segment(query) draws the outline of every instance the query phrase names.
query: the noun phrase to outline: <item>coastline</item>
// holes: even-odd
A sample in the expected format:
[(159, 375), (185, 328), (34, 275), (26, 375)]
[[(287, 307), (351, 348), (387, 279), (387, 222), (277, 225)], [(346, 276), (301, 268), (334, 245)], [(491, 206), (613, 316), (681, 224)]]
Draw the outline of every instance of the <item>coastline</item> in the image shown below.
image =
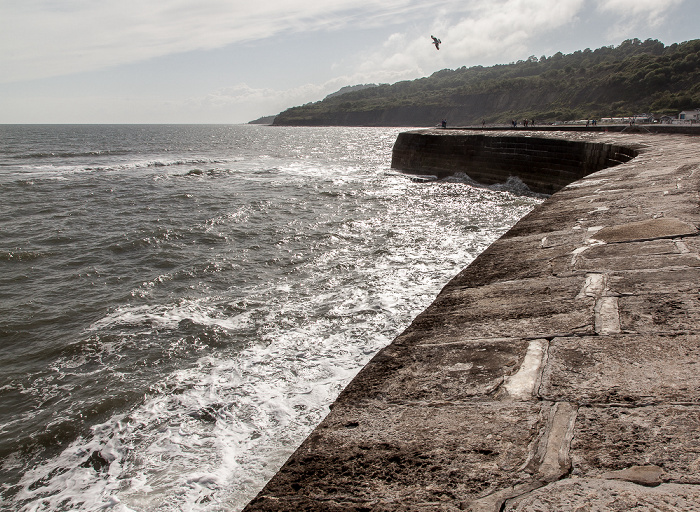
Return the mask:
[[(444, 287), (435, 300), (399, 337), (377, 354), (338, 397), (330, 413), (245, 510), (525, 510), (535, 502), (547, 510), (575, 510), (585, 494), (587, 506), (623, 506), (627, 503), (669, 502), (669, 510), (684, 510), (700, 501), (700, 470), (694, 469), (692, 454), (700, 448), (693, 434), (700, 414), (700, 381), (693, 370), (700, 350), (700, 336), (694, 333), (700, 317), (697, 297), (700, 292), (699, 213), (697, 207), (700, 139), (678, 134), (620, 133), (587, 130), (543, 132), (537, 138), (629, 148), (637, 156), (569, 183), (525, 217)], [(425, 137), (472, 137), (477, 130), (425, 130)], [(504, 130), (502, 135), (532, 141), (525, 130)]]

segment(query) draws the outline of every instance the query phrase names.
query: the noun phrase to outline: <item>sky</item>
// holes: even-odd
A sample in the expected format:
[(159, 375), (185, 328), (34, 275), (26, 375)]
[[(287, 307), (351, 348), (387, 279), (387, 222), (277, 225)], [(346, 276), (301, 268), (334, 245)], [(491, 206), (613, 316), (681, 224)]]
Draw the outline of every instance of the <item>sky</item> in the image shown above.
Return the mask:
[[(369, 83), (393, 83), (427, 76), (442, 69), (501, 64), (537, 57), (619, 44), (627, 38), (657, 39), (667, 45), (700, 38), (700, 0), (689, 0), (181, 0), (0, 0), (0, 123), (243, 123), (299, 105), (319, 100), (344, 86)], [(431, 43), (431, 34), (443, 41), (438, 51)]]

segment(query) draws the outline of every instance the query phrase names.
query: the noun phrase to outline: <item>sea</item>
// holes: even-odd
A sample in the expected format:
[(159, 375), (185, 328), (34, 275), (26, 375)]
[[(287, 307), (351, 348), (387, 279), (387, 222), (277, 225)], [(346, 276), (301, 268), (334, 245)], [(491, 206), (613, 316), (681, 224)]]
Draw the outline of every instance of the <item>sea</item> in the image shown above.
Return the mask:
[(490, 244), (544, 199), (514, 180), (489, 188), (473, 182), (464, 174), (447, 179), (410, 176), (391, 169), (391, 152), (400, 128), (282, 127), (251, 125), (0, 125), (0, 509), (4, 511), (238, 511), (251, 500), (328, 412), (330, 404), (359, 370), (431, 303), (444, 285)]

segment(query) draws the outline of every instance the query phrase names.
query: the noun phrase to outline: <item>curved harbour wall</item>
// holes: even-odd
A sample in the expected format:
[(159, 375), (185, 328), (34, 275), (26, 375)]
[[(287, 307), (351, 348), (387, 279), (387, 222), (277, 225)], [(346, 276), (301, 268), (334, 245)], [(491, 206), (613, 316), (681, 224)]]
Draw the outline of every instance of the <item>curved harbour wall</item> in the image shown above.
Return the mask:
[[(522, 178), (533, 175), (534, 182), (562, 189), (525, 217), (445, 286), (436, 299), (399, 337), (377, 354), (343, 391), (324, 420), (245, 510), (382, 511), (553, 511), (631, 509), (700, 510), (700, 371), (700, 300), (700, 206), (700, 138), (678, 135), (551, 133), (537, 141), (511, 133), (489, 139), (482, 133), (428, 131), (397, 140), (397, 156), (421, 174), (440, 172), (484, 173), (483, 181), (514, 174), (502, 162), (518, 162), (509, 149), (526, 148), (521, 158), (550, 162), (560, 158), (536, 153), (537, 148), (569, 146), (569, 171), (538, 174), (528, 159)], [(482, 172), (478, 165), (460, 169), (458, 161), (479, 148), (497, 148), (488, 151), (499, 163)], [(566, 176), (583, 176), (590, 162), (608, 161), (610, 155), (635, 153), (637, 157), (566, 184)], [(430, 170), (415, 164), (422, 158)]]
[(486, 184), (502, 183), (511, 175), (517, 175), (531, 190), (541, 193), (552, 194), (570, 183), (599, 170), (626, 162), (637, 155), (637, 150), (616, 144), (515, 135), (492, 136), (480, 133), (473, 134), (453, 131), (429, 130), (400, 133), (393, 149), (392, 167), (406, 172), (420, 174), (431, 174), (441, 178), (460, 172), (465, 173), (478, 182)]

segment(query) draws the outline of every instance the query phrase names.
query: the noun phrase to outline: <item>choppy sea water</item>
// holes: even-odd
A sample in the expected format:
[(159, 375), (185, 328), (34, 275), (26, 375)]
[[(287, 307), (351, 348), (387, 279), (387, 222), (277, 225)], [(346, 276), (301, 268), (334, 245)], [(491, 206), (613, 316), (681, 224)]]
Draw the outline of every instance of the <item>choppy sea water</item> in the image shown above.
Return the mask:
[(337, 394), (374, 354), (398, 335), (456, 273), (539, 202), (540, 198), (508, 187), (473, 187), (467, 179), (419, 182), (390, 169), (391, 150), (399, 128), (289, 128), (258, 126), (5, 126), (0, 127), (0, 507), (4, 510), (220, 511), (242, 509), (324, 416)]

